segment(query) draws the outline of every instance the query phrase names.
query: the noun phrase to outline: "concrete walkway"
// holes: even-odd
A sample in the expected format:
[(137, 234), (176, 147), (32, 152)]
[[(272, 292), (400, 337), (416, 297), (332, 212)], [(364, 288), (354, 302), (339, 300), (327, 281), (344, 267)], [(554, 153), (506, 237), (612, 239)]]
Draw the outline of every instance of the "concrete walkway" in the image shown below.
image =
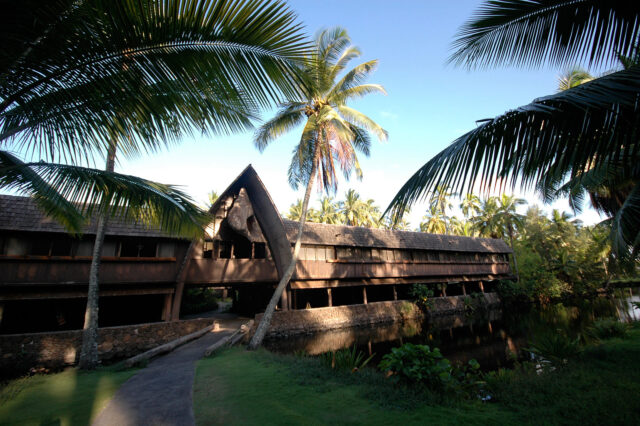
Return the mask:
[(195, 373), (195, 364), (203, 355), (206, 348), (222, 338), (230, 334), (242, 324), (242, 320), (226, 320), (220, 324), (221, 331), (208, 333), (166, 355), (153, 360), (149, 365), (124, 383), (93, 423), (94, 426), (163, 425), (194, 425), (192, 390)]

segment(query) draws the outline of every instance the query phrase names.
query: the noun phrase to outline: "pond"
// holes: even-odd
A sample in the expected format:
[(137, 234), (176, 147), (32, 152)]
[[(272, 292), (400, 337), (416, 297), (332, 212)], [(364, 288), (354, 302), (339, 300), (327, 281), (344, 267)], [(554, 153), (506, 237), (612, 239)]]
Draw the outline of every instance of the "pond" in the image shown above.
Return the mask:
[(640, 321), (640, 310), (634, 309), (631, 301), (640, 302), (640, 288), (617, 289), (613, 296), (596, 298), (575, 303), (554, 303), (543, 306), (520, 306), (516, 309), (492, 310), (440, 317), (422, 322), (407, 322), (334, 330), (280, 339), (268, 339), (264, 345), (271, 351), (282, 353), (292, 353), (300, 351), (313, 355), (356, 346), (366, 354), (375, 354), (372, 362), (377, 363), (384, 354), (405, 343), (424, 344), (440, 348), (443, 355), (452, 361), (465, 363), (471, 359), (476, 359), (484, 370), (492, 370), (502, 367), (511, 367), (516, 359), (521, 359), (527, 355), (525, 348), (538, 337), (546, 333), (562, 333), (572, 338), (579, 336), (597, 319), (614, 318), (624, 322)]

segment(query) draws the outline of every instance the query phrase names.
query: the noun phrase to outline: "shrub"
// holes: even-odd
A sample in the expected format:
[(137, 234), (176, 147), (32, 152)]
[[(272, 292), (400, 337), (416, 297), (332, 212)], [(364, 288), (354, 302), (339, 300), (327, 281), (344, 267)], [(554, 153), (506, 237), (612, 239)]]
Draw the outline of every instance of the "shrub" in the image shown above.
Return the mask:
[(434, 291), (426, 284), (413, 284), (409, 292), (410, 296), (414, 299), (417, 304), (423, 308), (427, 309), (432, 307), (432, 301), (430, 300), (434, 295)]
[(531, 343), (529, 348), (525, 350), (542, 358), (540, 361), (543, 366), (550, 364), (555, 367), (566, 365), (570, 359), (574, 358), (582, 352), (582, 346), (580, 340), (580, 336), (574, 339), (570, 338), (560, 329), (555, 333), (546, 333), (539, 336)]
[(456, 393), (468, 395), (471, 391), (477, 391), (481, 383), (481, 376), (480, 367), (476, 360), (471, 360), (467, 365), (460, 367), (453, 366), (441, 353), (438, 348), (431, 349), (428, 345), (416, 345), (408, 343), (400, 347), (392, 349), (391, 353), (384, 355), (378, 367), (389, 374), (397, 375), (407, 381), (423, 385), (430, 389), (444, 392), (449, 391)]
[(629, 325), (612, 318), (598, 319), (587, 330), (587, 335), (592, 338), (597, 340), (601, 340), (618, 337), (621, 338), (627, 338), (629, 331)]

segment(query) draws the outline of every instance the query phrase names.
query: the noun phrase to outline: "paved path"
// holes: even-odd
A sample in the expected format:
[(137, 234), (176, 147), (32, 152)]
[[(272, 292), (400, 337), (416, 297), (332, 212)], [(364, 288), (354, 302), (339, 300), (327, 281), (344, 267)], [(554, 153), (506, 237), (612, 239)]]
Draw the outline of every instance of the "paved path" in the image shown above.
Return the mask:
[(232, 333), (243, 322), (236, 320), (223, 323), (219, 332), (209, 333), (181, 347), (166, 355), (153, 360), (149, 365), (124, 383), (93, 423), (94, 426), (163, 425), (194, 425), (192, 390), (195, 373), (195, 364), (203, 355), (206, 348), (222, 338)]

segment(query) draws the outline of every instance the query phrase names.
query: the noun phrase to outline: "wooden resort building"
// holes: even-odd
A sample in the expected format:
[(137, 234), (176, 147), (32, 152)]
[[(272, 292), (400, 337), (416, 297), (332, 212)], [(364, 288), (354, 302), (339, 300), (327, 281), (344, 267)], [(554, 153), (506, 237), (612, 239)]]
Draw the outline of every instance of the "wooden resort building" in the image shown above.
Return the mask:
[[(104, 326), (179, 319), (183, 291), (193, 287), (222, 287), (230, 290), (236, 311), (243, 314), (255, 314), (263, 311), (281, 275), (291, 259), (298, 223), (282, 219), (255, 170), (249, 165), (224, 192), (210, 209), (214, 217), (202, 240), (193, 242), (170, 237), (157, 230), (113, 220), (109, 222), (100, 272), (100, 325)], [(510, 248), (501, 240), (306, 223), (301, 253), (293, 278), (279, 304), (280, 310), (303, 309), (406, 299), (412, 283), (432, 284), (436, 294), (456, 295), (474, 291), (490, 291), (496, 280), (512, 278), (509, 262)], [(70, 237), (60, 225), (43, 215), (28, 197), (0, 196), (0, 334), (82, 328), (95, 226), (89, 223), (82, 237)]]

